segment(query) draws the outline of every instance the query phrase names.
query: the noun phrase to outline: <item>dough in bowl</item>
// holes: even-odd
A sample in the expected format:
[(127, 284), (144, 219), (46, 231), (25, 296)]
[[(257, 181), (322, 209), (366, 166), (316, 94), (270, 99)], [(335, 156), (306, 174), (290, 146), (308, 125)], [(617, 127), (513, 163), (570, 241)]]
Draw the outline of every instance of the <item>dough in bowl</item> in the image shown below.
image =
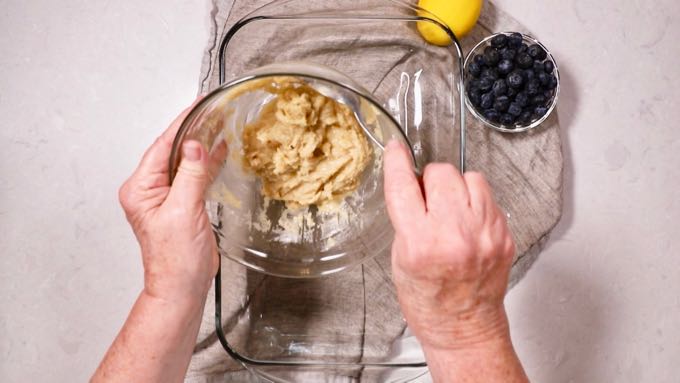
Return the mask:
[(271, 199), (284, 201), (288, 207), (294, 208), (313, 204), (318, 205), (341, 199), (358, 187), (362, 173), (370, 161), (372, 150), (366, 137), (351, 111), (348, 107), (322, 95), (310, 87), (301, 83), (286, 81), (278, 88), (276, 97), (264, 106), (256, 121), (246, 126), (243, 132), (244, 165), (262, 179), (262, 194)]

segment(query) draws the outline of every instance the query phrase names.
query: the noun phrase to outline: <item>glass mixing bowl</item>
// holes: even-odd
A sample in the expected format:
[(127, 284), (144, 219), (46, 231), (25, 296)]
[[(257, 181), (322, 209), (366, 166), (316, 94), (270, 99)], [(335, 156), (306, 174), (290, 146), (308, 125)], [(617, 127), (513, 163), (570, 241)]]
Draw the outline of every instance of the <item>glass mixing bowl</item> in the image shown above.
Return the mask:
[[(380, 106), (366, 90), (341, 73), (321, 65), (298, 62), (264, 66), (248, 73), (212, 91), (195, 106), (181, 125), (174, 142), (170, 160), (172, 180), (181, 159), (181, 147), (184, 141), (191, 139), (200, 141), (207, 151), (212, 151), (221, 141), (227, 141), (229, 154), (206, 193), (206, 205), (221, 254), (248, 267), (271, 275), (300, 278), (321, 276), (340, 271), (380, 253), (392, 242), (393, 232), (386, 210), (383, 195), (382, 145), (395, 138), (410, 147), (406, 137), (393, 117)], [(262, 107), (277, 97), (268, 86), (276, 86), (276, 79), (292, 77), (314, 88), (346, 95), (355, 100), (368, 130), (373, 133), (373, 138), (365, 133), (372, 148), (371, 160), (362, 174), (359, 187), (330, 210), (314, 205), (295, 209), (287, 207), (282, 201), (269, 200), (261, 195), (261, 179), (244, 168), (242, 137), (244, 127), (257, 119)]]

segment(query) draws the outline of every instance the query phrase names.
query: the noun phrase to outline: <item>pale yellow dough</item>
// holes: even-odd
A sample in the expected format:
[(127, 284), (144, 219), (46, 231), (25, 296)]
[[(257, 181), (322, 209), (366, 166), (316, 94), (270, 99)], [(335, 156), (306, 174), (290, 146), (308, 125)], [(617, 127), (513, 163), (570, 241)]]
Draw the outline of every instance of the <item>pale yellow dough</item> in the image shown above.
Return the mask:
[(255, 172), (262, 180), (262, 194), (270, 199), (285, 201), (290, 208), (315, 204), (319, 205), (342, 198), (358, 187), (361, 174), (370, 161), (372, 151), (365, 136), (349, 108), (320, 94), (306, 85), (293, 82), (280, 83), (277, 97), (265, 106), (255, 122), (245, 127), (243, 134), (243, 143), (245, 167)]

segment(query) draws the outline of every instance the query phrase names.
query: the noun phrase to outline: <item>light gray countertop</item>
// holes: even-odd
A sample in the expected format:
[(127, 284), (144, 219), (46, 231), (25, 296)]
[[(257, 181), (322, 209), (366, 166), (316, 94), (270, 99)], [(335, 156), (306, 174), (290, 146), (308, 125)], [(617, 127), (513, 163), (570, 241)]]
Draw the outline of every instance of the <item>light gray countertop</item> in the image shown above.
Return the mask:
[[(117, 332), (142, 284), (142, 272), (138, 249), (117, 202), (117, 189), (134, 167), (145, 148), (195, 96), (203, 49), (208, 39), (209, 1), (90, 2), (69, 0), (60, 2), (9, 0), (0, 13), (0, 110), (2, 117), (0, 163), (0, 373), (1, 381), (86, 381)], [(565, 159), (565, 213), (543, 254), (523, 281), (510, 292), (507, 301), (515, 345), (533, 382), (675, 382), (679, 374), (680, 336), (680, 164), (680, 131), (674, 126), (680, 119), (680, 33), (680, 3), (670, 0), (653, 2), (497, 0), (497, 4), (534, 32), (556, 55), (563, 77), (559, 113), (563, 131)]]

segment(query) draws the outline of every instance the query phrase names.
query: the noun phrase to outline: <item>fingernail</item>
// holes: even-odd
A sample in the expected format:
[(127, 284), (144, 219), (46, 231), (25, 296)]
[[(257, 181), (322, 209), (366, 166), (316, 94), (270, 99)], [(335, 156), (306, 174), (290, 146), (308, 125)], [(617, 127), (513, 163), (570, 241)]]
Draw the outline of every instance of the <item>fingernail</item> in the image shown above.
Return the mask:
[(182, 149), (182, 153), (184, 158), (190, 161), (199, 161), (201, 158), (201, 147), (199, 143), (194, 141), (189, 141), (184, 143)]

